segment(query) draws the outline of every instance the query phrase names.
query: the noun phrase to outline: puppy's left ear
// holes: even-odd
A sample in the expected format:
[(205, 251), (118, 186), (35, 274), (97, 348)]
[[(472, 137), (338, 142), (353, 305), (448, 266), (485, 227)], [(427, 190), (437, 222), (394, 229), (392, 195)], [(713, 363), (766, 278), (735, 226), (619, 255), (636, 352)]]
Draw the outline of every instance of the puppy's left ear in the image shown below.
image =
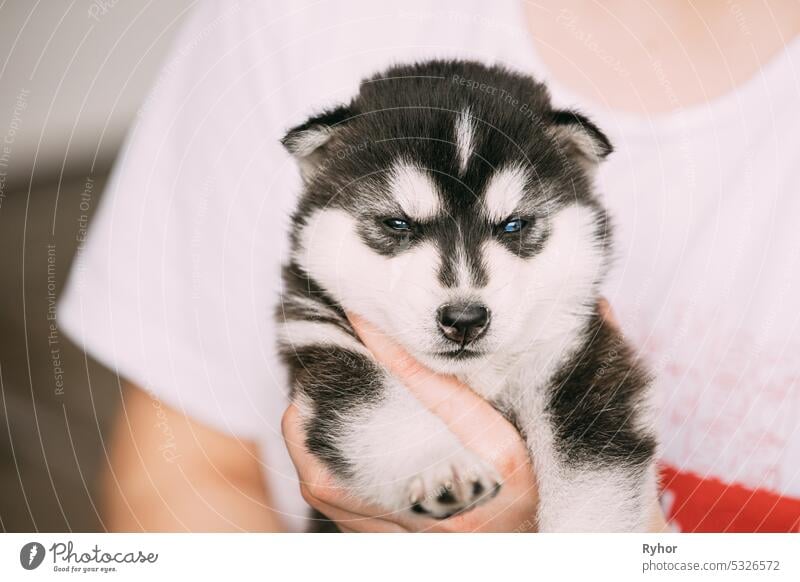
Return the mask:
[(352, 112), (349, 106), (342, 105), (325, 111), (311, 118), (302, 124), (291, 129), (281, 140), (282, 145), (296, 158), (303, 178), (307, 181), (317, 172), (330, 151), (331, 142), (336, 133), (341, 130), (352, 116)]
[(556, 110), (551, 115), (549, 131), (563, 144), (580, 157), (582, 162), (589, 167), (593, 167), (608, 156), (613, 150), (610, 140), (596, 125), (583, 115), (575, 111), (569, 110)]

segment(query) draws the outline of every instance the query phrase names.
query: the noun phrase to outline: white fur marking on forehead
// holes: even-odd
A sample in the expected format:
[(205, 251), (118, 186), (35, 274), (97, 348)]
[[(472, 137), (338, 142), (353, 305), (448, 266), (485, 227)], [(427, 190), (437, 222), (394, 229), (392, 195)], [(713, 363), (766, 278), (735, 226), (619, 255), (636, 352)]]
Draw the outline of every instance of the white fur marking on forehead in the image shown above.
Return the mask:
[(519, 166), (511, 166), (499, 170), (492, 176), (486, 188), (484, 196), (484, 204), (486, 213), (489, 219), (495, 222), (501, 221), (509, 217), (514, 213), (523, 197), (528, 176), (526, 172)]
[(455, 140), (459, 163), (459, 172), (463, 175), (466, 170), (470, 157), (474, 147), (474, 134), (475, 128), (468, 108), (461, 111), (456, 120), (455, 129)]
[(409, 218), (420, 220), (431, 218), (437, 215), (441, 208), (441, 202), (436, 185), (425, 171), (408, 163), (401, 162), (394, 165), (391, 172), (390, 187), (393, 196), (402, 209)]
[(462, 292), (471, 288), (472, 282), (472, 274), (465, 249), (460, 244), (455, 251), (455, 257), (452, 259), (455, 263), (455, 274), (456, 290)]

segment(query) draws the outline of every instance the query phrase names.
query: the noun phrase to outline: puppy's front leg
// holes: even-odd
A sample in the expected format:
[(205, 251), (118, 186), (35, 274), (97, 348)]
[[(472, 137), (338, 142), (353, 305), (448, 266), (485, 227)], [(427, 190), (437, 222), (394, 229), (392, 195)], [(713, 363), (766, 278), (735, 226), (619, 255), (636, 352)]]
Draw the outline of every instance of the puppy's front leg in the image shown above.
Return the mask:
[(529, 398), (529, 410), (539, 410), (523, 428), (537, 477), (540, 502), (538, 516), (539, 530), (545, 532), (627, 532), (646, 531), (650, 521), (650, 512), (655, 504), (657, 490), (653, 456), (653, 444), (648, 432), (633, 429), (634, 422), (629, 418), (627, 430), (624, 423), (619, 423), (617, 432), (607, 432), (606, 436), (594, 434), (587, 430), (582, 433), (572, 428), (564, 432), (569, 435), (586, 435), (585, 439), (575, 438), (565, 441), (565, 435), (558, 432), (568, 424), (568, 419), (544, 412), (544, 406), (537, 406), (538, 398)]
[[(292, 333), (290, 321), (284, 328), (283, 353), (290, 365), (293, 378), (294, 400), (299, 406), (305, 427), (309, 451), (324, 461), (334, 475), (359, 497), (393, 511), (410, 510), (440, 518), (445, 518), (493, 496), (499, 488), (499, 478), (494, 469), (464, 447), (441, 420), (427, 409), (377, 363), (366, 349), (353, 337), (329, 323), (302, 322), (303, 334)], [(312, 342), (302, 342), (302, 336), (317, 338)]]
[(602, 469), (557, 467), (551, 466), (552, 471), (545, 471), (538, 476), (540, 497), (539, 528), (541, 532), (643, 532), (647, 531), (655, 501), (655, 476), (652, 466), (631, 471), (618, 467)]
[(541, 504), (539, 520), (542, 531), (601, 532), (646, 531), (657, 492), (654, 466), (657, 443), (654, 432), (653, 406), (650, 401), (649, 374), (624, 341), (619, 331), (596, 314), (587, 334), (589, 341), (566, 360), (550, 381), (547, 390), (530, 390), (523, 393), (524, 429), (539, 482)]

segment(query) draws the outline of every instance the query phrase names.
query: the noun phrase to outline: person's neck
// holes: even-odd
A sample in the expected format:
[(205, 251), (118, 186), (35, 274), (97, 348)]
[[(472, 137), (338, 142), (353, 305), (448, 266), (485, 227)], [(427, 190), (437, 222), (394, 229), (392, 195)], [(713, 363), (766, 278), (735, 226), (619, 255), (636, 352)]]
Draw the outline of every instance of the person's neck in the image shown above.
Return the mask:
[(735, 90), (780, 52), (800, 30), (800, 12), (794, 3), (787, 1), (776, 2), (768, 6), (758, 0), (740, 0), (736, 2), (695, 2), (613, 0), (601, 3), (582, 0), (541, 0), (535, 4), (525, 2), (528, 25), (536, 50), (556, 81), (580, 96), (610, 108), (648, 114), (669, 111), (708, 101)]

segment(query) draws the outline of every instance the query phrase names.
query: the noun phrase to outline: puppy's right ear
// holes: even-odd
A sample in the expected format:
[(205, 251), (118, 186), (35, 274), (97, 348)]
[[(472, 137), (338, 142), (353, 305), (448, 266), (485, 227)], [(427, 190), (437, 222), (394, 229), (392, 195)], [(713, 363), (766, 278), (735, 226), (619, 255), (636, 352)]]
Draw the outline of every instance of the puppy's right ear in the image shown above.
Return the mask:
[(352, 116), (351, 106), (341, 105), (313, 117), (302, 124), (291, 129), (281, 140), (282, 145), (295, 157), (304, 180), (308, 181), (317, 171), (328, 153), (331, 140), (334, 136), (347, 122)]

